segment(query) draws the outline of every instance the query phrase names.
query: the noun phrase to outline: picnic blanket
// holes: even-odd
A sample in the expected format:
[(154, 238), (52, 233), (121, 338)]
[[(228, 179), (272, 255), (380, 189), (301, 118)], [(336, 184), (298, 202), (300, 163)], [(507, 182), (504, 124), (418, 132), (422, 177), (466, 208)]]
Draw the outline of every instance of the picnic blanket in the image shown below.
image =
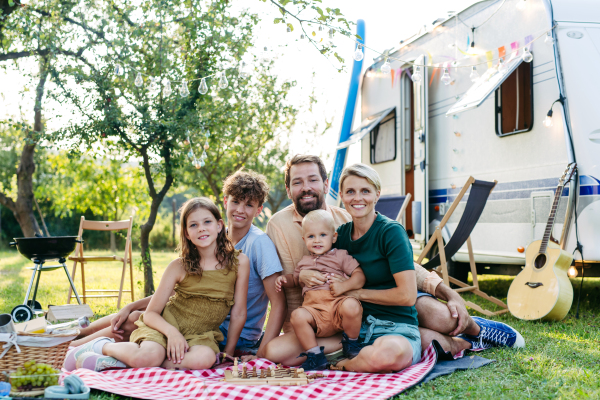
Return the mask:
[[(357, 373), (341, 371), (317, 371), (326, 377), (316, 379), (313, 383), (305, 386), (243, 386), (224, 383), (224, 369), (216, 369), (193, 371), (172, 371), (159, 368), (146, 368), (113, 370), (98, 372), (81, 369), (64, 373), (63, 377), (72, 373), (78, 375), (89, 387), (121, 395), (144, 399), (176, 400), (183, 399), (216, 399), (240, 400), (261, 399), (270, 400), (293, 399), (322, 399), (333, 400), (350, 398), (364, 400), (386, 399), (400, 393), (422, 381), (432, 370), (436, 364), (439, 350), (432, 344), (424, 351), (420, 362), (398, 373), (384, 374)], [(275, 364), (265, 359), (259, 359), (248, 363), (249, 367), (266, 368)], [(462, 352), (455, 357), (462, 357)]]

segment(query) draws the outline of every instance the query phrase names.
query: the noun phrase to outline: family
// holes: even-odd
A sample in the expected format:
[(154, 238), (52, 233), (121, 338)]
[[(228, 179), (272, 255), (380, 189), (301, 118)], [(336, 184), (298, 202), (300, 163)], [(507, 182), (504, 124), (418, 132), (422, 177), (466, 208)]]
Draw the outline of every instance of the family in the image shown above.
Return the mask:
[(154, 294), (125, 306), (116, 314), (99, 319), (83, 330), (67, 355), (64, 367), (68, 370), (83, 368), (99, 371), (111, 368), (160, 367), (174, 369), (208, 369), (229, 356), (242, 356), (244, 360), (258, 357), (291, 366), (301, 364), (305, 370), (320, 370), (329, 367), (326, 355), (342, 351), (344, 358), (331, 368), (359, 372), (385, 373), (399, 371), (420, 361), (422, 351), (435, 340), (448, 352), (454, 354), (467, 349), (499, 346), (524, 347), (524, 339), (516, 330), (505, 324), (469, 315), (460, 296), (444, 284), (435, 272), (429, 272), (414, 262), (411, 244), (403, 225), (374, 211), (381, 192), (381, 181), (376, 171), (364, 164), (355, 164), (345, 168), (340, 176), (340, 193), (344, 209), (325, 204), (328, 182), (324, 164), (318, 156), (296, 154), (285, 165), (285, 187), (292, 204), (272, 216), (265, 233), (251, 223), (261, 212), (269, 191), (265, 177), (250, 171), (239, 171), (228, 177), (223, 186), (223, 197), (227, 220), (226, 226), (216, 205), (208, 198), (192, 198), (181, 207), (179, 257), (168, 265)]

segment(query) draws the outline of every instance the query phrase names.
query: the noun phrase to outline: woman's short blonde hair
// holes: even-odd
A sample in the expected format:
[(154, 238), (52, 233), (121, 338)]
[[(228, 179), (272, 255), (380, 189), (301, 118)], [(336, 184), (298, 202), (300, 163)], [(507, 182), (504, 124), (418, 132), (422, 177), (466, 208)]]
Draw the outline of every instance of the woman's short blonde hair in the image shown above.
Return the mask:
[(371, 167), (361, 163), (357, 163), (352, 165), (345, 168), (342, 172), (340, 178), (340, 193), (343, 189), (343, 184), (346, 178), (350, 176), (355, 176), (363, 178), (367, 180), (371, 185), (375, 187), (376, 191), (381, 191), (381, 180), (377, 172)]

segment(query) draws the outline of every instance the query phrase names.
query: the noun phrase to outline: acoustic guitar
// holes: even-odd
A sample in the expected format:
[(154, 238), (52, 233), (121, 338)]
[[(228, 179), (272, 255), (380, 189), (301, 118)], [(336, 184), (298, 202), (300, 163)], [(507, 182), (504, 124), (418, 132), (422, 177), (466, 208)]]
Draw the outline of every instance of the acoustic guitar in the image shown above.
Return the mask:
[(521, 320), (550, 320), (559, 321), (563, 319), (571, 308), (573, 297), (573, 287), (568, 277), (567, 272), (573, 261), (572, 255), (562, 249), (558, 244), (551, 241), (552, 231), (558, 206), (565, 184), (570, 181), (576, 167), (575, 163), (571, 163), (567, 167), (558, 184), (542, 240), (533, 241), (526, 249), (526, 267), (519, 273), (510, 286), (507, 297), (507, 303), (510, 313)]

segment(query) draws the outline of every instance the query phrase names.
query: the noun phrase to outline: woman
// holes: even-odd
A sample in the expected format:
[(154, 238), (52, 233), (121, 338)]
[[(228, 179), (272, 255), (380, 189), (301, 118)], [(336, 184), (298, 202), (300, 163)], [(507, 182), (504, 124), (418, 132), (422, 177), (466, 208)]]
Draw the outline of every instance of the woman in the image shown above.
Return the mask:
[[(344, 169), (340, 177), (341, 199), (353, 220), (337, 228), (338, 238), (335, 247), (346, 250), (360, 263), (366, 277), (366, 283), (362, 289), (348, 291), (344, 295), (355, 297), (363, 304), (363, 322), (358, 340), (363, 347), (355, 359), (341, 361), (336, 367), (349, 371), (381, 373), (401, 370), (421, 360), (421, 344), (415, 305), (417, 292), (412, 250), (407, 234), (401, 224), (375, 212), (375, 205), (380, 196), (381, 182), (377, 172), (364, 164), (355, 164)], [(267, 354), (277, 354), (283, 359), (274, 361), (295, 364), (302, 362), (303, 358), (291, 359), (290, 354), (300, 354), (302, 350), (294, 334), (289, 333), (273, 340), (267, 345)], [(343, 346), (355, 345), (344, 338), (342, 342)], [(336, 350), (326, 348), (325, 352)]]

